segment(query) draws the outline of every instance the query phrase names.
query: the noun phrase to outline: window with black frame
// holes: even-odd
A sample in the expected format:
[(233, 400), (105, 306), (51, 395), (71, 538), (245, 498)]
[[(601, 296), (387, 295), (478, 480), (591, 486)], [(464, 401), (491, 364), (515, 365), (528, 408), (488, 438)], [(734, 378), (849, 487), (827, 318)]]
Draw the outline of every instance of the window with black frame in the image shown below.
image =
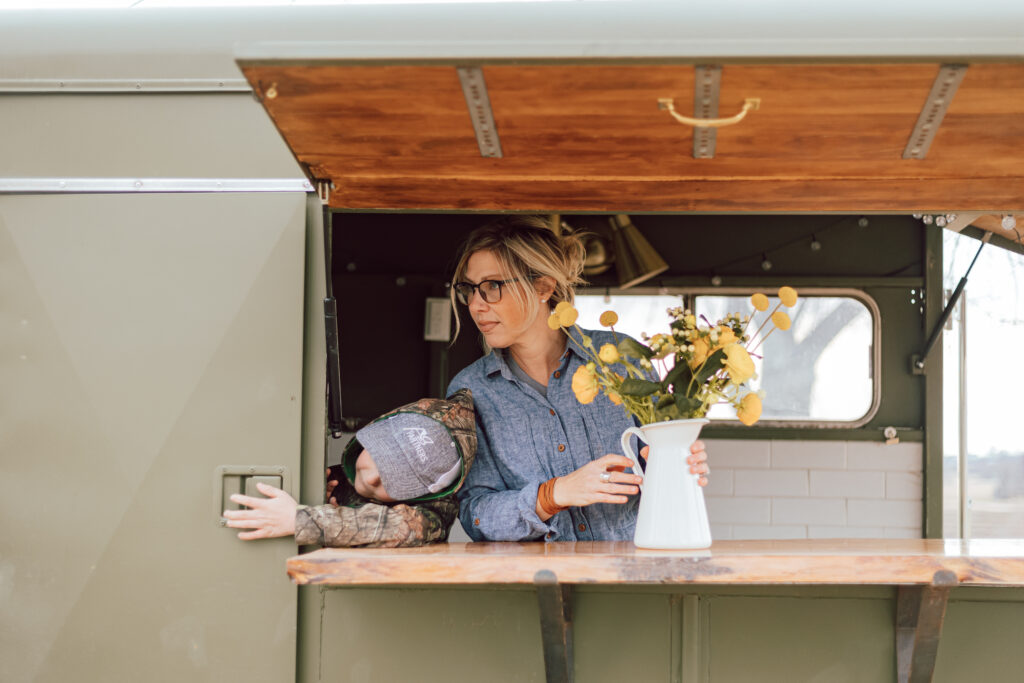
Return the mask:
[[(777, 300), (770, 289), (717, 289), (709, 290), (636, 290), (576, 296), (581, 326), (596, 329), (601, 312), (614, 309), (619, 317), (616, 330), (637, 338), (668, 331), (667, 309), (681, 305), (692, 310), (702, 325), (709, 325), (731, 313), (754, 316), (747, 330), (757, 375), (749, 387), (764, 394), (761, 425), (797, 426), (809, 423), (839, 427), (859, 427), (868, 421), (878, 406), (878, 353), (879, 317), (876, 303), (859, 290), (801, 289), (796, 306), (786, 309), (793, 323), (788, 332), (765, 335), (772, 327), (770, 322), (757, 334), (761, 322), (772, 312), (772, 308), (760, 314), (751, 305), (750, 296), (759, 291), (771, 296), (773, 308)], [(737, 421), (734, 408), (727, 404), (714, 405), (707, 415), (714, 420)]]

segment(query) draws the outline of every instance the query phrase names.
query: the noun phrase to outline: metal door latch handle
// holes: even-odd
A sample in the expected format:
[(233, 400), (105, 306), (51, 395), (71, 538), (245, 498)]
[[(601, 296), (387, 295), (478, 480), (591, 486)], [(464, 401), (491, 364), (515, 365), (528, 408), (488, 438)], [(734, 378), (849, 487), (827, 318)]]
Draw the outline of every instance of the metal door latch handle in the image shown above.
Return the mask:
[(288, 468), (281, 465), (222, 465), (215, 468), (213, 479), (213, 494), (214, 512), (219, 526), (226, 527), (227, 521), (222, 515), (224, 510), (242, 508), (238, 504), (231, 502), (230, 496), (236, 493), (254, 497), (263, 495), (256, 488), (256, 483), (262, 483), (277, 487), (291, 494), (291, 476)]

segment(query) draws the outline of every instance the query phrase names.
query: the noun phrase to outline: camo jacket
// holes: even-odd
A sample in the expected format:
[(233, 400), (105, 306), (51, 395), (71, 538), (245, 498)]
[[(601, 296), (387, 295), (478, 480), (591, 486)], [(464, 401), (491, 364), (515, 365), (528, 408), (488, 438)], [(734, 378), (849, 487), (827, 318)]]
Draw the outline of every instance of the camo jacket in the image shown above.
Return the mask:
[(475, 456), (477, 438), (472, 393), (468, 390), (460, 390), (447, 399), (423, 399), (396, 409), (377, 419), (385, 419), (397, 413), (410, 412), (422, 414), (441, 422), (453, 437), (462, 455), (464, 465), (462, 475), (443, 496), (428, 500), (416, 500), (386, 504), (366, 498), (357, 493), (340, 464), (331, 467), (328, 481), (337, 479), (338, 485), (332, 493), (339, 505), (299, 506), (296, 513), (295, 538), (298, 545), (319, 545), (329, 547), (408, 547), (446, 541), (450, 529), (458, 516), (459, 505), (456, 493), (463, 483)]

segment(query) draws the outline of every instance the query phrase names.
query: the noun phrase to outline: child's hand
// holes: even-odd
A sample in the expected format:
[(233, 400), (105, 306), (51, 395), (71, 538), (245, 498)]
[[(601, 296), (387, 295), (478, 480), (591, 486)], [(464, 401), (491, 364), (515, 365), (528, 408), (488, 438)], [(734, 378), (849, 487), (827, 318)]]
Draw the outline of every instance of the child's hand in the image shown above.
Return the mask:
[(336, 465), (326, 469), (326, 480), (325, 497), (327, 502), (338, 508), (339, 504), (337, 499), (333, 494), (339, 483), (339, 477), (345, 476), (341, 465)]
[(238, 537), (243, 540), (250, 540), (294, 535), (297, 503), (291, 496), (281, 489), (261, 483), (256, 483), (258, 490), (269, 498), (258, 498), (237, 494), (229, 496), (232, 501), (246, 506), (251, 509), (235, 510), (224, 510), (223, 515), (227, 520), (227, 526), (253, 530), (238, 533)]

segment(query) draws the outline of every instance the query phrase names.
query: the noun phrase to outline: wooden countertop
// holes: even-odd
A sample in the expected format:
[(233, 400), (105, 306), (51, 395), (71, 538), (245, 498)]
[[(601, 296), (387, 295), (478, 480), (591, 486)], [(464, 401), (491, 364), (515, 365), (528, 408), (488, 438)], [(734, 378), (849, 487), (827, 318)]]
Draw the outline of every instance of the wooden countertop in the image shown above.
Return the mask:
[(855, 539), (830, 540), (721, 541), (706, 550), (688, 551), (646, 550), (636, 548), (631, 542), (517, 543), (455, 543), (397, 549), (324, 549), (290, 558), (286, 570), (296, 583), (346, 586), (417, 585), (533, 584), (538, 571), (551, 571), (562, 584), (693, 584), (748, 585), (797, 584), (925, 585), (934, 583), (937, 571), (953, 572), (959, 585), (1024, 586), (1024, 539), (994, 540)]

